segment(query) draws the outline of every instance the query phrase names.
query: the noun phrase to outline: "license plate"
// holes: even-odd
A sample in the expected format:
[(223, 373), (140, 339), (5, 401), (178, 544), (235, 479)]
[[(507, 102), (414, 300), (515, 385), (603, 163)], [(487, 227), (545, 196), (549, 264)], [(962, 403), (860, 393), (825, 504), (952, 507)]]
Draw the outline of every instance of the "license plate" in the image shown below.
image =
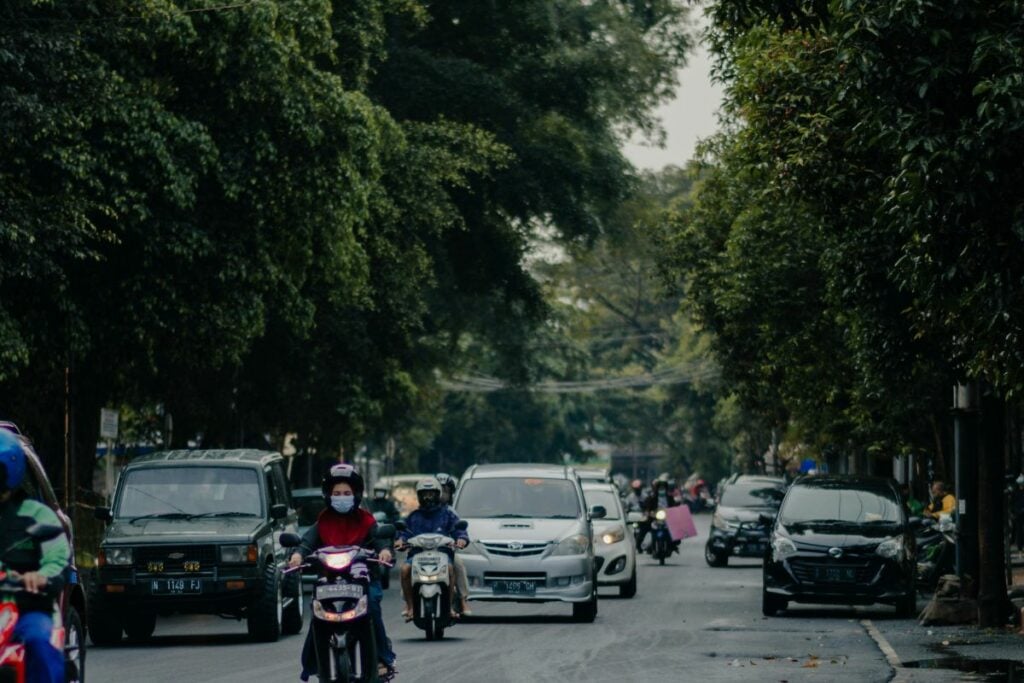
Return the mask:
[(531, 595), (535, 594), (536, 588), (536, 582), (529, 580), (502, 580), (492, 582), (493, 594), (527, 595)]
[(856, 568), (846, 567), (816, 567), (814, 574), (815, 580), (824, 582), (845, 583), (856, 582)]
[(742, 546), (742, 553), (746, 555), (752, 555), (759, 556), (764, 554), (766, 550), (766, 545), (759, 543), (750, 543)]
[(156, 579), (151, 581), (151, 593), (156, 595), (202, 594), (202, 581), (199, 579)]
[(317, 585), (315, 595), (316, 599), (328, 599), (332, 598), (349, 599), (357, 599), (363, 596), (364, 592), (363, 587), (357, 584), (329, 584), (325, 585)]

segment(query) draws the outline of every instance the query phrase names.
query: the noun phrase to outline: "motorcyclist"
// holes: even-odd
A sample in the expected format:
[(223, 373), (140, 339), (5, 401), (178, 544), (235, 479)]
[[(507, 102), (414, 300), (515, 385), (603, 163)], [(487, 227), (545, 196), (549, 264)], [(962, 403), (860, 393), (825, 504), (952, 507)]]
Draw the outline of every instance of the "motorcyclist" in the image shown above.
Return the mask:
[(624, 502), (627, 512), (638, 511), (642, 511), (644, 499), (643, 492), (643, 482), (639, 479), (634, 479), (630, 485), (630, 489), (625, 498)]
[[(455, 585), (458, 592), (460, 603), (459, 611), (465, 616), (471, 616), (472, 612), (468, 604), (467, 597), (469, 592), (467, 576), (464, 563), (460, 555), (455, 554), (453, 567), (456, 581)], [(442, 503), (451, 508), (458, 482), (455, 477), (446, 473), (438, 473), (435, 477), (442, 486)]]
[(18, 436), (0, 427), (0, 539), (0, 549), (25, 541), (3, 555), (3, 568), (19, 576), (26, 592), (16, 595), (19, 614), (13, 637), (22, 642), (25, 648), (27, 680), (37, 683), (65, 683), (64, 653), (51, 644), (54, 602), (52, 596), (61, 590), (70, 561), (70, 545), (65, 534), (41, 543), (29, 539), (26, 529), (35, 524), (61, 526), (61, 522), (52, 509), (26, 496), (19, 488), (25, 477), (27, 464), (23, 446)]
[[(449, 506), (442, 504), (442, 486), (433, 476), (419, 481), (416, 489), (419, 508), (406, 517), (404, 529), (400, 532), (396, 544), (396, 549), (404, 549), (409, 539), (419, 534), (436, 533), (445, 535), (454, 539), (458, 548), (464, 548), (468, 542), (467, 532), (455, 528), (460, 519)], [(419, 552), (417, 548), (410, 547), (401, 571), (401, 582), (403, 597), (405, 604), (402, 615), (407, 622), (413, 619), (412, 592), (412, 572), (411, 559)], [(455, 586), (454, 563), (449, 565), (449, 585)], [(455, 556), (450, 550), (446, 549), (450, 556)]]
[(644, 501), (642, 508), (645, 515), (645, 520), (638, 525), (639, 538), (636, 548), (641, 549), (643, 541), (647, 534), (651, 530), (652, 522), (658, 510), (664, 508), (675, 507), (680, 504), (669, 492), (667, 479), (659, 478), (652, 481), (651, 492)]
[(388, 488), (382, 484), (376, 484), (373, 489), (373, 496), (368, 502), (368, 508), (371, 513), (383, 513), (385, 516), (385, 521), (390, 524), (394, 523), (399, 519), (400, 515), (396, 505), (388, 496)]
[[(371, 513), (359, 507), (365, 486), (363, 479), (351, 464), (334, 464), (321, 481), (326, 506), (303, 536), (302, 543), (289, 560), (290, 567), (299, 567), (305, 557), (321, 547), (355, 545), (374, 549), (382, 562), (389, 563), (393, 560), (388, 541), (376, 537), (377, 523)], [(385, 629), (381, 608), (383, 593), (378, 573), (374, 567), (369, 588), (369, 606), (374, 628), (374, 635), (380, 668), (377, 674), (386, 679), (394, 675), (395, 655)], [(302, 681), (317, 673), (317, 661), (311, 624), (302, 652)]]

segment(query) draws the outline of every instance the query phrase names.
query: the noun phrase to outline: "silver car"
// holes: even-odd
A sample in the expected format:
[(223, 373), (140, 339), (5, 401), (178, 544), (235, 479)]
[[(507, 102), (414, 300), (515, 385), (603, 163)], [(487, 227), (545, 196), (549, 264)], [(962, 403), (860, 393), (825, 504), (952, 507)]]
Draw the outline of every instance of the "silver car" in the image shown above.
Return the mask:
[(466, 568), (470, 600), (522, 602), (564, 602), (572, 604), (574, 620), (592, 623), (597, 613), (597, 564), (594, 553), (591, 518), (602, 518), (606, 512), (602, 507), (588, 511), (579, 479), (571, 467), (529, 464), (474, 465), (467, 470), (456, 496), (454, 507), (459, 516), (467, 521), (472, 542), (460, 554)]
[(583, 484), (585, 500), (591, 509), (597, 506), (605, 508), (607, 516), (593, 522), (595, 550), (598, 562), (598, 586), (618, 586), (620, 597), (631, 598), (635, 596), (637, 588), (637, 578), (635, 537), (629, 524), (616, 487), (612, 484), (585, 482)]

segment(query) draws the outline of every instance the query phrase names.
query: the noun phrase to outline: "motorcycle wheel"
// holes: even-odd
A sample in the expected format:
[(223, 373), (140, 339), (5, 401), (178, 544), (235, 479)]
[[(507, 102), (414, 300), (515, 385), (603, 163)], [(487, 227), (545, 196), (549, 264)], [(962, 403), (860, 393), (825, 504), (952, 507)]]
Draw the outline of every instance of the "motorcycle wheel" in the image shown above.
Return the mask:
[(86, 648), (84, 640), (84, 631), (81, 617), (76, 609), (69, 605), (65, 617), (65, 643), (64, 650), (68, 683), (83, 683), (85, 680)]
[(301, 577), (297, 572), (286, 579), (286, 584), (284, 588), (284, 594), (289, 600), (288, 604), (282, 608), (282, 617), (281, 630), (283, 634), (292, 635), (300, 633), (304, 623), (304, 600)]

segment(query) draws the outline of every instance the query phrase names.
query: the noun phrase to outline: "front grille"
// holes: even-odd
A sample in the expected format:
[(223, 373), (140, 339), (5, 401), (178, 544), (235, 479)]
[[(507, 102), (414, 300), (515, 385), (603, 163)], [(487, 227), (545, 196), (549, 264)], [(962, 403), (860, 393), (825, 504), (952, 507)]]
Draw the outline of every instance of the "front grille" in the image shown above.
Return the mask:
[(878, 574), (880, 566), (863, 560), (855, 561), (844, 561), (840, 560), (832, 561), (811, 560), (803, 559), (794, 559), (789, 562), (790, 569), (797, 580), (802, 583), (824, 583), (815, 579), (816, 570), (820, 568), (854, 568), (856, 572), (856, 584), (869, 584), (873, 582)]
[(492, 581), (513, 580), (532, 580), (544, 585), (547, 580), (547, 576), (545, 572), (526, 572), (505, 571), (501, 572), (484, 572), (484, 581), (485, 585)]
[(190, 546), (136, 546), (134, 550), (134, 566), (140, 571), (149, 571), (150, 563), (162, 564), (163, 568), (161, 573), (185, 572), (185, 563), (199, 562), (200, 571), (211, 568), (217, 563), (217, 547), (212, 545), (194, 545)]
[(488, 553), (494, 555), (512, 557), (522, 557), (541, 555), (549, 545), (547, 542), (519, 542), (513, 541), (507, 542), (485, 541), (481, 543)]

